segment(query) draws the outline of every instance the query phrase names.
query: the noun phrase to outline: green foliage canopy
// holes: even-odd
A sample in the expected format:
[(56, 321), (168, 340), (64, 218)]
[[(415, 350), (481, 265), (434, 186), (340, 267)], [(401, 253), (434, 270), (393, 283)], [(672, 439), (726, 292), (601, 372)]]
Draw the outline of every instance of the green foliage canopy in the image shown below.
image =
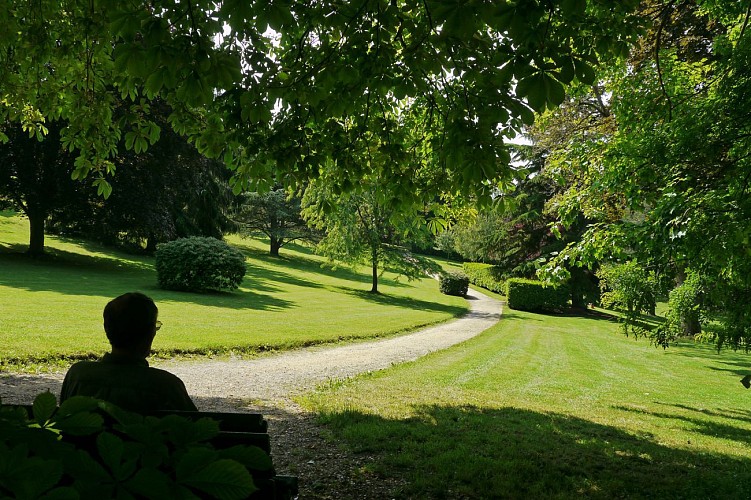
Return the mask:
[[(66, 234), (79, 234), (91, 239), (140, 250), (145, 240), (147, 252), (154, 252), (157, 244), (188, 236), (208, 236), (220, 239), (232, 226), (227, 216), (234, 197), (228, 183), (230, 174), (219, 161), (209, 159), (197, 152), (194, 146), (170, 129), (167, 120), (170, 110), (163, 102), (155, 101), (142, 105), (144, 114), (162, 129), (160, 140), (146, 151), (126, 150), (126, 140), (121, 140), (118, 155), (112, 159), (118, 174), (110, 180), (114, 192), (105, 200), (69, 177), (59, 181), (63, 186), (76, 187), (86, 195), (85, 199), (65, 200), (65, 209), (54, 212), (50, 222), (51, 229)], [(121, 101), (117, 113), (127, 113), (129, 106)], [(42, 144), (52, 141), (48, 137)], [(69, 161), (72, 170), (72, 157)]]
[[(29, 134), (43, 139), (48, 120), (63, 119), (68, 124), (62, 135), (65, 146), (79, 151), (74, 177), (82, 178), (92, 173), (100, 194), (108, 195), (112, 188), (107, 180), (119, 140), (139, 153), (159, 139), (160, 130), (143, 112), (144, 99), (163, 98), (171, 107), (170, 126), (190, 138), (202, 153), (223, 159), (236, 173), (237, 190), (278, 181), (291, 185), (315, 176), (324, 159), (337, 160), (343, 190), (365, 175), (366, 165), (344, 165), (342, 154), (370, 122), (372, 111), (410, 102), (415, 121), (423, 123), (422, 143), (436, 154), (432, 159), (444, 174), (425, 180), (391, 174), (389, 178), (406, 198), (419, 183), (438, 191), (463, 191), (489, 198), (495, 183), (507, 180), (509, 157), (504, 140), (534, 120), (533, 113), (564, 101), (564, 86), (576, 80), (591, 84), (598, 58), (625, 53), (639, 21), (633, 14), (638, 1), (569, 0), (510, 2), (384, 1), (380, 0), (300, 2), (281, 0), (262, 2), (195, 0), (190, 2), (97, 0), (73, 2), (9, 0), (0, 15), (0, 119), (20, 123)], [(405, 152), (405, 146), (389, 139), (396, 122), (387, 118), (377, 130), (396, 152)], [(129, 113), (120, 119), (113, 114), (116, 95), (130, 99)]]
[(751, 201), (749, 178), (751, 151), (749, 124), (751, 85), (751, 31), (747, 30), (749, 16), (745, 5), (729, 2), (644, 2), (644, 14), (654, 21), (627, 62), (611, 64), (599, 75), (607, 93), (607, 111), (590, 134), (577, 134), (570, 143), (559, 143), (558, 153), (552, 156), (552, 167), (566, 178), (569, 188), (555, 200), (555, 210), (565, 225), (584, 212), (592, 221), (586, 231), (551, 263), (550, 270), (573, 264), (595, 267), (603, 260), (635, 258), (679, 282), (688, 269), (699, 274), (705, 283), (701, 307), (720, 322), (719, 343), (747, 349), (751, 343), (751, 330), (746, 299), (751, 291)]

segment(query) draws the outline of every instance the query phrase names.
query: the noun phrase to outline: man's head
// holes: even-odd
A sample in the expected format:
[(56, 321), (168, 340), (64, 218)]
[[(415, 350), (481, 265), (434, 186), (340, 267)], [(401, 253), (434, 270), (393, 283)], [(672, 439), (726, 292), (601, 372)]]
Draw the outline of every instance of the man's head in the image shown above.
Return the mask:
[(105, 331), (108, 339), (113, 349), (140, 355), (148, 356), (156, 330), (158, 310), (152, 299), (140, 292), (130, 292), (122, 295), (112, 300), (105, 306), (103, 314)]

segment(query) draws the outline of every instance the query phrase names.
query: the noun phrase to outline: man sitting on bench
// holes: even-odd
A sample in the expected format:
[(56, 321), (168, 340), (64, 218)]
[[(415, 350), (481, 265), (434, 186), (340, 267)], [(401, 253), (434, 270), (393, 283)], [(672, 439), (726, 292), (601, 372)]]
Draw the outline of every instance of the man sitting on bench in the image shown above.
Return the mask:
[(103, 310), (104, 328), (112, 350), (99, 361), (84, 361), (76, 363), (69, 369), (63, 383), (60, 399), (60, 403), (75, 395), (90, 396), (110, 402), (126, 410), (145, 414), (160, 410), (174, 410), (197, 411), (196, 406), (188, 395), (183, 382), (176, 376), (166, 371), (150, 367), (146, 359), (150, 355), (152, 342), (162, 323), (157, 321), (158, 310), (152, 299), (142, 293), (132, 292), (120, 296), (110, 301)]

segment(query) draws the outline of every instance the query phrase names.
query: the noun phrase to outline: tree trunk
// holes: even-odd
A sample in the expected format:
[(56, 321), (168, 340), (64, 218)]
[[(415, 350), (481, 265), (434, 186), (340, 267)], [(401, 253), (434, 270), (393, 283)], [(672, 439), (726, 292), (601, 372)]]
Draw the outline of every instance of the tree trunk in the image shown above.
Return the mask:
[(270, 240), (270, 255), (276, 257), (280, 256), (279, 255), (279, 251), (282, 245), (282, 240), (275, 237), (271, 237)]
[(155, 236), (153, 235), (149, 235), (146, 242), (145, 251), (150, 254), (156, 252), (157, 241)]
[(572, 307), (576, 309), (586, 309), (587, 306), (584, 293), (578, 288), (573, 288), (571, 293)]
[(46, 215), (41, 211), (34, 211), (30, 210), (27, 214), (29, 220), (30, 232), (29, 247), (27, 251), (28, 255), (35, 257), (42, 256), (45, 252), (45, 223)]
[(379, 293), (378, 290), (378, 253), (377, 249), (372, 249), (372, 287), (370, 291), (372, 293)]
[(686, 336), (694, 336), (701, 333), (701, 326), (697, 316), (692, 314), (682, 318), (681, 323), (682, 328)]
[[(687, 336), (694, 336), (701, 333), (701, 324), (699, 320), (698, 310), (696, 309), (681, 316), (681, 329), (683, 330), (683, 334)], [(686, 276), (685, 269), (681, 267), (678, 271), (676, 278), (677, 285), (681, 285), (685, 282)], [(693, 305), (700, 305), (701, 298), (697, 296)]]

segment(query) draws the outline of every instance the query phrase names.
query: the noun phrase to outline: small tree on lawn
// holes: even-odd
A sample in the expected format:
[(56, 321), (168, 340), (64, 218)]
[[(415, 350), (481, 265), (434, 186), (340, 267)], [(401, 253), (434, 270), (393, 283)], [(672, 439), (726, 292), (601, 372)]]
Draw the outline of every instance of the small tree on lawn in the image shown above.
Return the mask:
[(600, 280), (601, 296), (601, 301), (604, 306), (620, 309), (625, 312), (624, 330), (628, 333), (629, 325), (635, 333), (641, 332), (642, 328), (638, 320), (642, 311), (655, 315), (656, 298), (658, 287), (658, 282), (654, 273), (646, 270), (634, 260), (626, 263), (618, 264), (607, 264), (602, 266), (597, 275)]
[(378, 279), (386, 268), (408, 279), (416, 279), (438, 270), (435, 263), (410, 251), (411, 245), (427, 236), (425, 223), (418, 213), (395, 209), (389, 205), (388, 189), (375, 181), (364, 179), (360, 188), (349, 193), (335, 196), (322, 178), (308, 186), (303, 199), (303, 217), (317, 229), (324, 231), (325, 235), (318, 245), (318, 250), (332, 260), (352, 265), (365, 264), (371, 266), (372, 276), (371, 293), (378, 293)]
[(296, 240), (303, 240), (314, 241), (315, 233), (307, 224), (301, 215), (301, 206), (299, 198), (288, 195), (281, 187), (265, 193), (251, 192), (243, 195), (241, 203), (235, 212), (233, 218), (243, 236), (249, 236), (255, 234), (262, 234), (270, 239), (270, 255), (278, 257), (280, 248)]

